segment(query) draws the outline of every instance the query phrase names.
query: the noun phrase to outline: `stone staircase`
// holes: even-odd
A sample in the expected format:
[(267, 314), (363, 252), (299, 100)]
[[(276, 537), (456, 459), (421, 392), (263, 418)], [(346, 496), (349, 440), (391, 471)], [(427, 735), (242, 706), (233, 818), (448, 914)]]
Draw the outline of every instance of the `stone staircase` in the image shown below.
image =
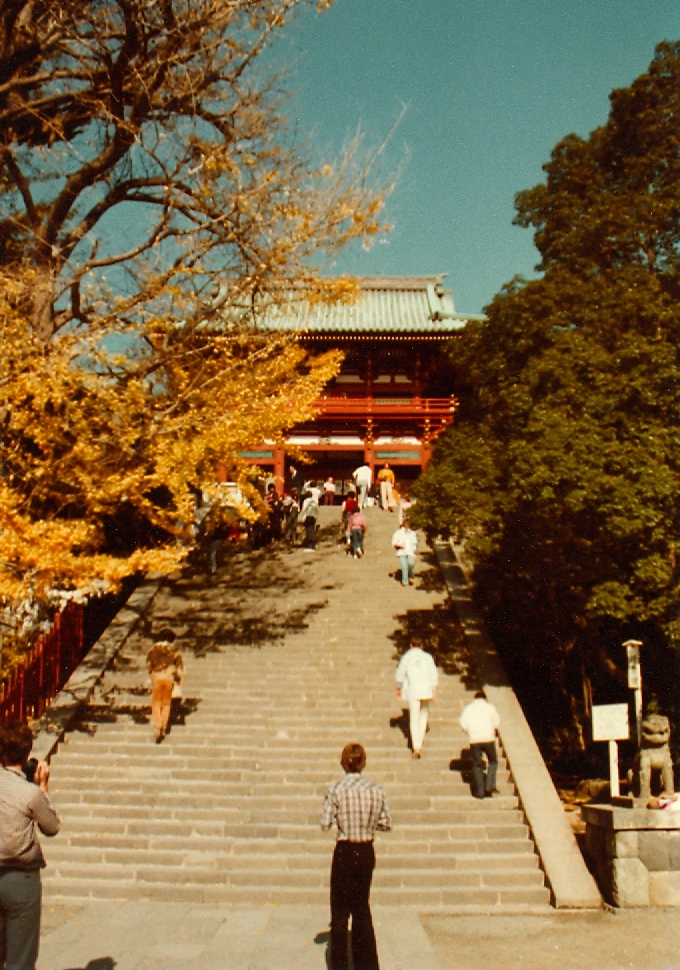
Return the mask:
[[(416, 587), (403, 589), (390, 574), (396, 565), (389, 543), (395, 517), (370, 509), (367, 554), (362, 561), (351, 560), (337, 544), (336, 510), (329, 509), (318, 552), (272, 550), (231, 555), (214, 580), (196, 570), (162, 586), (144, 626), (129, 638), (98, 694), (53, 758), (51, 790), (64, 824), (59, 837), (43, 841), (48, 864), (44, 880), (45, 900), (135, 899), (251, 905), (318, 904), (326, 898), (333, 836), (317, 827), (326, 785), (343, 775), (338, 760), (345, 742), (359, 740), (368, 751), (367, 777), (384, 785), (393, 818), (394, 831), (378, 835), (372, 899), (375, 904), (473, 912), (546, 911), (550, 897), (505, 764), (499, 764), (499, 795), (481, 802), (472, 798), (459, 760), (466, 741), (456, 721), (469, 697), (454, 643), (455, 629), (435, 569), (421, 563)], [(412, 761), (404, 731), (406, 719), (394, 694), (394, 669), (405, 632), (415, 624), (436, 641), (435, 657), (444, 672), (420, 761)], [(153, 744), (144, 658), (151, 632), (171, 623), (179, 634), (187, 668), (183, 701), (164, 744)]]

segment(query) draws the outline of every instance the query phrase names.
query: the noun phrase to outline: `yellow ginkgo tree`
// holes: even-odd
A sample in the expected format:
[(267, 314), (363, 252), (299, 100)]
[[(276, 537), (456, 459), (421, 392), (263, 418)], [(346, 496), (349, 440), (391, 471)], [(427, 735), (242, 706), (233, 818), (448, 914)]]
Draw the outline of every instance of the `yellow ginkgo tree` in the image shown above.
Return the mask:
[(152, 338), (167, 345), (163, 368), (135, 374), (130, 354), (108, 353), (96, 346), (88, 348), (79, 334), (64, 331), (46, 345), (31, 334), (21, 308), (31, 287), (5, 275), (0, 284), (0, 415), (2, 419), (2, 474), (0, 478), (0, 598), (28, 616), (34, 603), (59, 605), (69, 598), (85, 599), (116, 587), (124, 576), (144, 570), (171, 570), (191, 547), (195, 490), (217, 494), (217, 468), (222, 465), (252, 498), (257, 513), (257, 493), (249, 483), (251, 472), (240, 451), (266, 440), (280, 441), (291, 424), (309, 417), (321, 388), (336, 371), (340, 360), (334, 352), (310, 359), (292, 338), (254, 332), (195, 334), (192, 353), (185, 334), (175, 356), (169, 348), (175, 329), (156, 320)]
[(292, 334), (278, 333), (267, 326), (275, 312), (294, 313), (304, 322), (304, 305), (354, 297), (353, 282), (327, 276), (328, 261), (349, 242), (367, 244), (386, 229), (380, 214), (389, 187), (376, 173), (381, 150), (367, 157), (353, 141), (333, 164), (318, 161), (286, 123), (286, 89), (272, 46), (299, 7), (329, 7), (311, 0), (65, 0), (56, 5), (14, 0), (0, 6), (0, 258), (3, 268), (0, 283), (0, 600), (19, 614), (35, 616), (37, 606), (96, 595), (136, 571), (173, 568), (191, 544), (195, 491), (215, 491), (216, 470), (221, 464), (248, 492), (249, 470), (239, 455), (264, 441), (281, 442), (287, 429), (310, 416), (319, 391), (340, 366), (337, 353), (309, 359)]

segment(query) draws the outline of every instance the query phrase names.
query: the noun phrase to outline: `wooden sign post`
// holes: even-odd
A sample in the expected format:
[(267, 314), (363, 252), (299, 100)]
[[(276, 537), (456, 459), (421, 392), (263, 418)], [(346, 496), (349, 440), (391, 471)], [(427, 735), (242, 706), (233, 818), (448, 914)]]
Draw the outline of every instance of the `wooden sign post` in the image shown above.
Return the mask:
[(617, 740), (629, 740), (629, 727), (628, 704), (610, 704), (608, 705), (594, 705), (592, 709), (592, 719), (593, 741), (608, 741), (609, 747), (610, 790), (612, 798), (620, 796), (618, 753)]
[(634, 702), (636, 718), (636, 733), (638, 750), (641, 746), (642, 704), (642, 687), (640, 657), (640, 648), (643, 642), (636, 640), (628, 640), (622, 644), (626, 648), (627, 654), (628, 686), (634, 691)]

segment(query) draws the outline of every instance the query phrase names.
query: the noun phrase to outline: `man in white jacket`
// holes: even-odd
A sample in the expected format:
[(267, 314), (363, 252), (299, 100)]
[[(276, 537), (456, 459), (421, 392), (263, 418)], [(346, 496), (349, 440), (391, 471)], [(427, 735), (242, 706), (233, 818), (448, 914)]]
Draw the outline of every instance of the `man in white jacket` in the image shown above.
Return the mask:
[(413, 759), (421, 758), (421, 750), (427, 727), (430, 701), (435, 701), (438, 679), (438, 672), (432, 656), (423, 650), (420, 639), (411, 638), (410, 649), (403, 655), (396, 671), (397, 697), (408, 703), (410, 712), (410, 729)]
[(367, 493), (371, 486), (372, 482), (372, 471), (370, 465), (363, 464), (354, 471), (352, 476), (356, 485), (358, 493), (359, 507), (361, 511), (366, 505)]
[(414, 577), (415, 557), (418, 545), (418, 537), (416, 532), (409, 527), (408, 520), (394, 532), (392, 539), (392, 544), (395, 549), (401, 567), (402, 575), (402, 585), (413, 585), (414, 581)]
[[(498, 791), (496, 787), (497, 756), (495, 742), (495, 735), (501, 721), (495, 706), (486, 700), (484, 691), (478, 690), (473, 701), (464, 708), (459, 723), (469, 738), (473, 764), (473, 796), (477, 798), (491, 797)], [(489, 764), (485, 775), (484, 769), (484, 754)]]

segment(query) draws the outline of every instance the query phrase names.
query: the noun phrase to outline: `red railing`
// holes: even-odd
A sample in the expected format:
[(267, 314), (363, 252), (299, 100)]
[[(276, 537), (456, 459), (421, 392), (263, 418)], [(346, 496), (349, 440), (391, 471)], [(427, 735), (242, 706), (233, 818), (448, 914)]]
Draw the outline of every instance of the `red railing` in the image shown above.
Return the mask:
[(342, 418), (347, 416), (404, 418), (441, 419), (450, 422), (458, 405), (456, 397), (444, 398), (425, 398), (409, 397), (399, 398), (397, 394), (389, 398), (361, 397), (344, 397), (335, 393), (316, 400), (316, 406), (321, 416)]
[(66, 683), (82, 658), (84, 649), (83, 632), (83, 606), (70, 602), (65, 609), (55, 617), (52, 629), (38, 639), (24, 662), (13, 669), (9, 677), (0, 687), (0, 722), (16, 719), (21, 720), (40, 717), (46, 707)]

